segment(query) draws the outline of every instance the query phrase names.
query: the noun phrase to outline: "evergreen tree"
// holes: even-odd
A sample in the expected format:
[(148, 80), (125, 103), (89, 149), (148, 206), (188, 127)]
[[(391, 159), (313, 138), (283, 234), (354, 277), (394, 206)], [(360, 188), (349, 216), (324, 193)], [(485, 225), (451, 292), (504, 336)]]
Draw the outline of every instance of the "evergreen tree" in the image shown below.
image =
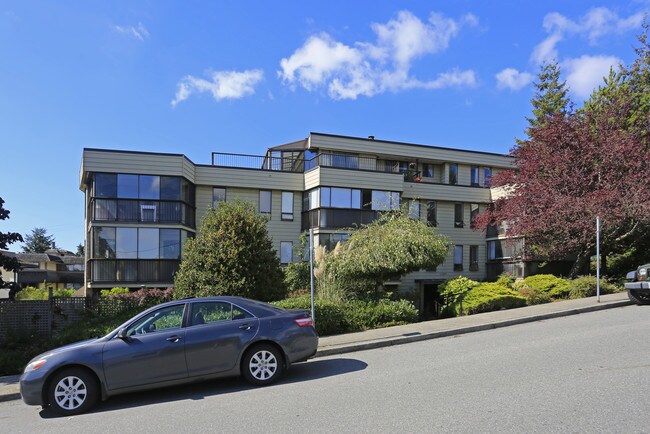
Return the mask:
[(85, 249), (84, 244), (81, 243), (77, 245), (77, 250), (75, 254), (77, 256), (81, 256), (81, 257), (85, 256)]
[(46, 228), (34, 228), (30, 234), (25, 236), (23, 251), (26, 253), (43, 253), (54, 246), (54, 237), (47, 234)]
[(535, 95), (531, 100), (533, 117), (526, 118), (529, 123), (526, 133), (530, 138), (531, 135), (531, 129), (544, 124), (547, 118), (556, 114), (566, 115), (568, 113), (570, 100), (568, 96), (568, 89), (565, 81), (560, 82), (560, 68), (556, 60), (548, 63), (543, 64), (537, 78), (538, 81), (533, 83), (536, 89)]

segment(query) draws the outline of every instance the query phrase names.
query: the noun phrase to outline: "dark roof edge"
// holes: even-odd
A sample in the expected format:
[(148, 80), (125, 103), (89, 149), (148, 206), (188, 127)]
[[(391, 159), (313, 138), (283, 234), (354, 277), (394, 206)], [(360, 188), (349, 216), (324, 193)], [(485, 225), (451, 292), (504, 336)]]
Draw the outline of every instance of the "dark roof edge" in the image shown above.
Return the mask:
[(98, 151), (102, 152), (123, 153), (133, 154), (150, 155), (170, 156), (177, 157), (182, 157), (188, 160), (190, 163), (195, 164), (191, 159), (184, 154), (174, 153), (168, 153), (145, 151), (119, 150), (115, 149), (93, 148), (88, 148), (84, 147), (82, 151)]
[(470, 153), (474, 153), (504, 157), (511, 158), (508, 154), (495, 153), (491, 152), (462, 149), (446, 147), (427, 145), (410, 143), (377, 139), (373, 139), (358, 137), (341, 135), (324, 133), (314, 132), (310, 132), (310, 135), (317, 135), (322, 136), (348, 139), (361, 140), (369, 142), (379, 142), (400, 145), (407, 146), (411, 146), (432, 149), (437, 149), (454, 151)]

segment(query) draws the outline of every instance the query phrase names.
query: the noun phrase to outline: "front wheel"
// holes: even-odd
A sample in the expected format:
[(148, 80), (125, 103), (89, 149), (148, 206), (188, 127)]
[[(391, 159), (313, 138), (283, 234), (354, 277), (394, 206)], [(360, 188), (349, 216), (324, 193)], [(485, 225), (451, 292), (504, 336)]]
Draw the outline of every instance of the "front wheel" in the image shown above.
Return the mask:
[(262, 344), (253, 347), (247, 351), (244, 357), (242, 367), (242, 375), (248, 382), (254, 385), (261, 386), (270, 384), (276, 381), (278, 377), (282, 374), (284, 368), (282, 354), (276, 347), (266, 344)]
[(99, 392), (97, 382), (93, 375), (81, 369), (75, 368), (63, 370), (55, 375), (50, 382), (48, 394), (50, 405), (53, 411), (60, 415), (74, 415), (86, 412), (89, 409), (96, 403), (99, 397)]
[(638, 305), (646, 305), (650, 304), (650, 294), (647, 293), (649, 292), (643, 292), (631, 289), (628, 289), (628, 296), (631, 301)]

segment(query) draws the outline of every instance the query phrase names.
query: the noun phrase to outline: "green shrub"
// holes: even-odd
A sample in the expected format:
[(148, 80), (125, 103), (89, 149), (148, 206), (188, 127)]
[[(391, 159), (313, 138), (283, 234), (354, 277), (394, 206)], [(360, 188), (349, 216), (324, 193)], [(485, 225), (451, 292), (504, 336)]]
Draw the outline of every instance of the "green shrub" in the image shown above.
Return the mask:
[(527, 277), (522, 281), (524, 286), (548, 295), (552, 299), (565, 299), (569, 297), (569, 282), (566, 280), (550, 274), (540, 274)]
[(508, 288), (513, 289), (513, 286), (516, 280), (516, 279), (512, 273), (505, 272), (500, 275), (495, 283)]
[(445, 299), (445, 304), (452, 305), (456, 303), (473, 288), (480, 284), (480, 283), (462, 276), (460, 276), (446, 281), (439, 286), (440, 293)]
[(516, 282), (513, 288), (515, 290), (522, 296), (527, 300), (527, 304), (532, 305), (547, 303), (553, 302), (553, 300), (550, 295), (546, 292), (542, 290), (529, 287), (522, 283), (517, 286)]
[[(19, 291), (16, 295), (16, 300), (49, 300), (49, 292), (47, 289), (43, 289), (32, 287), (28, 287)], [(73, 289), (55, 289), (52, 293), (53, 297), (70, 297), (74, 294), (75, 290)]]
[[(350, 324), (348, 320), (343, 306), (342, 305), (323, 300), (316, 300), (315, 305), (315, 319), (316, 329), (319, 334), (323, 336), (345, 333), (351, 330)], [(311, 301), (309, 296), (287, 299), (275, 302), (273, 304), (284, 309), (298, 309), (311, 310)]]
[(353, 330), (365, 330), (396, 325), (406, 324), (418, 321), (418, 312), (410, 301), (406, 300), (399, 300), (393, 301), (386, 299), (382, 299), (377, 301), (368, 301), (356, 300), (350, 301), (345, 304), (345, 309)]
[(100, 293), (102, 297), (116, 296), (117, 295), (129, 294), (130, 292), (129, 288), (121, 287), (115, 287), (109, 290), (101, 290)]
[[(467, 315), (504, 309), (522, 307), (526, 305), (526, 299), (517, 292), (511, 289), (496, 283), (480, 283), (469, 291), (462, 300), (462, 314)], [(460, 314), (461, 302), (453, 304), (456, 314)]]
[[(596, 295), (597, 287), (597, 280), (595, 276), (580, 276), (577, 278), (569, 281), (569, 288), (570, 298), (582, 298), (594, 296)], [(600, 280), (600, 294), (608, 294), (617, 292), (621, 289), (606, 280), (602, 278)]]
[(286, 286), (290, 292), (293, 292), (310, 288), (310, 266), (309, 262), (304, 262), (294, 262), (290, 263), (283, 269), (284, 275), (284, 281)]

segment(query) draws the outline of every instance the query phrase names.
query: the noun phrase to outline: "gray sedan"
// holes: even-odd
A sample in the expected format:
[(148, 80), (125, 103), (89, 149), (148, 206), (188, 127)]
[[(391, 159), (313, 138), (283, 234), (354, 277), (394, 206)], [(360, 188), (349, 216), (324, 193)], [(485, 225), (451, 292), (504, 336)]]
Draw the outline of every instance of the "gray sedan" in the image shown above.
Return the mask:
[(25, 404), (32, 405), (51, 406), (57, 413), (65, 415), (79, 414), (88, 410), (100, 399), (128, 392), (229, 376), (241, 375), (252, 384), (261, 386), (271, 384), (293, 363), (303, 361), (315, 355), (319, 339), (307, 311), (288, 311), (263, 303), (239, 297), (208, 297), (173, 301), (153, 307), (134, 317), (112, 332), (103, 337), (59, 348), (40, 355), (31, 360), (20, 379), (21, 394)]

